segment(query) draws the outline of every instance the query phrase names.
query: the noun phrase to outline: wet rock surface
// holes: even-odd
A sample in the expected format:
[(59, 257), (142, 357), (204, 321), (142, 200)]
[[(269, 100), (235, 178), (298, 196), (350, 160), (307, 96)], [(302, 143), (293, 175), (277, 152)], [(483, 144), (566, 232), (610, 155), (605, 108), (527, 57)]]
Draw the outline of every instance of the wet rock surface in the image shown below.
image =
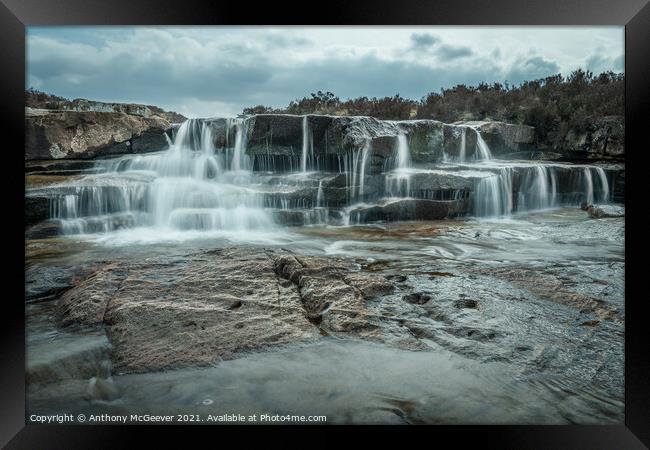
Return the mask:
[(59, 326), (80, 325), (100, 325), (105, 328), (113, 349), (113, 363), (117, 370), (125, 372), (153, 371), (199, 364), (211, 364), (222, 359), (230, 359), (243, 352), (262, 349), (275, 345), (316, 339), (320, 334), (345, 332), (371, 338), (376, 337), (377, 325), (364, 305), (366, 300), (391, 293), (394, 286), (381, 277), (356, 273), (350, 264), (324, 258), (300, 257), (282, 252), (248, 251), (240, 249), (224, 249), (182, 258), (156, 258), (137, 264), (121, 262), (106, 265), (64, 293), (57, 302), (56, 316)]
[(467, 211), (467, 204), (463, 201), (450, 201), (418, 199), (400, 199), (398, 200), (392, 200), (382, 204), (370, 206), (360, 206), (351, 210), (350, 216), (352, 222), (362, 223), (382, 221), (432, 220), (450, 218)]
[(615, 205), (588, 205), (583, 208), (588, 212), (588, 213), (591, 218), (601, 218), (624, 217), (625, 215), (625, 209), (623, 206)]
[(26, 131), (25, 160), (86, 159), (114, 154), (136, 153), (161, 150), (166, 144), (165, 131), (170, 128), (170, 122), (158, 116), (146, 117), (118, 112), (74, 111), (46, 111), (42, 114), (26, 115)]

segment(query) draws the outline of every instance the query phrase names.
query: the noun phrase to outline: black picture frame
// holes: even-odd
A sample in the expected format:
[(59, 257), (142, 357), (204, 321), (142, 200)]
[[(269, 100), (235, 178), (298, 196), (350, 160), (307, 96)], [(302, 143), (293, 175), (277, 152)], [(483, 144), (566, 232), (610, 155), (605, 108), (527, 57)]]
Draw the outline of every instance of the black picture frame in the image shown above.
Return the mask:
[[(474, 443), (487, 448), (645, 448), (650, 445), (649, 332), (645, 312), (646, 296), (642, 290), (644, 265), (642, 207), (630, 204), (633, 197), (642, 202), (644, 161), (649, 145), (645, 138), (650, 106), (650, 5), (647, 0), (456, 0), (420, 1), (415, 0), (351, 2), (332, 0), (326, 3), (281, 6), (276, 2), (261, 3), (154, 0), (0, 0), (0, 46), (2, 106), (0, 110), (5, 158), (3, 168), (4, 197), (16, 211), (8, 214), (4, 221), (6, 231), (3, 245), (12, 256), (4, 263), (7, 280), (12, 288), (3, 300), (0, 384), (2, 388), (0, 444), (9, 448), (112, 448), (119, 442), (142, 432), (154, 433), (160, 440), (180, 436), (186, 443), (207, 432), (222, 434), (233, 430), (242, 437), (261, 427), (195, 427), (188, 429), (184, 426), (77, 426), (25, 424), (24, 255), (23, 226), (19, 215), (24, 208), (23, 156), (19, 150), (24, 144), (25, 27), (39, 25), (359, 25), (625, 25), (626, 117), (627, 176), (626, 187), (626, 239), (625, 426), (453, 426), (394, 428), (404, 440), (416, 433), (430, 442)], [(265, 427), (265, 431), (284, 431), (283, 438), (324, 431), (323, 427), (292, 427), (288, 434), (284, 427)], [(326, 436), (349, 431), (349, 427), (326, 427)], [(350, 427), (374, 435), (377, 427)]]

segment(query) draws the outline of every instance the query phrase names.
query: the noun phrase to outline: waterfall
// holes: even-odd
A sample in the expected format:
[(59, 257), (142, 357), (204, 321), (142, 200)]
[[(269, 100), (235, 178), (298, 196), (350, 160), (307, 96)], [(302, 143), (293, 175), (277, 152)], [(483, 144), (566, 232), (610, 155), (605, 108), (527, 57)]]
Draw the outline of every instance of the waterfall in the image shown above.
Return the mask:
[(397, 169), (407, 169), (411, 167), (410, 149), (408, 143), (407, 137), (404, 133), (400, 133), (397, 137)]
[(475, 159), (484, 160), (488, 160), (492, 159), (491, 152), (487, 144), (482, 137), (480, 132), (477, 128), (473, 128), (476, 134), (477, 140), (477, 146), (475, 154)]
[(323, 181), (322, 178), (319, 182), (317, 193), (316, 206), (319, 207), (323, 207), (324, 195), (322, 185)]
[(410, 171), (411, 165), (410, 149), (406, 135), (403, 133), (399, 133), (396, 138), (395, 159), (394, 169), (390, 172), (386, 174), (385, 181), (385, 190), (389, 197), (410, 197), (410, 183), (411, 175)]
[(301, 171), (306, 174), (307, 170), (307, 163), (308, 157), (311, 157), (313, 165), (313, 139), (309, 125), (308, 121), (308, 117), (306, 114), (302, 119), (302, 148), (301, 167)]
[(358, 196), (363, 196), (364, 194), (365, 176), (368, 156), (371, 150), (371, 142), (372, 141), (368, 140), (363, 147), (361, 154), (361, 162), (359, 170), (359, 185)]
[[(534, 211), (563, 206), (577, 207), (582, 202), (608, 202), (611, 194), (607, 172), (599, 166), (490, 160), (491, 154), (478, 129), (470, 126), (459, 126), (453, 130), (459, 147), (454, 164), (412, 163), (408, 134), (397, 127), (390, 129), (394, 137), (378, 136), (388, 140), (389, 148), (377, 147), (377, 154), (373, 154), (372, 137), (377, 130), (365, 130), (354, 138), (358, 143), (352, 150), (345, 152), (314, 153), (313, 140), (307, 116), (302, 116), (302, 148), (294, 153), (260, 152), (253, 158), (247, 154), (247, 141), (254, 121), (240, 118), (223, 121), (195, 119), (186, 120), (171, 136), (166, 135), (167, 145), (158, 152), (128, 155), (97, 161), (91, 174), (39, 189), (50, 202), (49, 218), (60, 222), (64, 233), (92, 233), (144, 227), (152, 233), (188, 230), (226, 230), (232, 232), (273, 229), (278, 224), (326, 224), (336, 220), (337, 212), (345, 211), (341, 216), (343, 223), (354, 223), (365, 220), (358, 210), (376, 206), (385, 207), (387, 199), (413, 198), (455, 203), (447, 205), (455, 214), (479, 217), (503, 216), (516, 212)], [(296, 171), (319, 170), (319, 168), (336, 174), (296, 176)], [(476, 133), (476, 150), (472, 152), (472, 133)], [(383, 169), (376, 170), (378, 161), (384, 159)], [(424, 207), (428, 202), (417, 202)]]
[[(610, 199), (610, 189), (606, 174), (602, 167), (584, 167), (580, 175), (580, 182), (581, 186), (576, 186), (583, 194), (584, 196), (582, 200), (590, 204), (601, 202), (608, 202)], [(594, 180), (594, 171), (596, 176)], [(594, 182), (597, 180), (598, 183)]]
[(234, 125), (236, 132), (231, 166), (231, 170), (235, 171), (246, 170), (250, 170), (250, 157), (245, 153), (246, 149), (248, 133), (248, 123), (246, 119), (234, 121)]
[(521, 186), (519, 192), (519, 198), (517, 208), (518, 211), (531, 210), (538, 210), (545, 209), (556, 206), (556, 198), (557, 194), (556, 189), (557, 184), (554, 172), (543, 165), (539, 165), (528, 168), (525, 172), (522, 178)]
[(230, 170), (226, 170), (222, 155), (216, 152), (210, 126), (199, 119), (189, 119), (181, 125), (169, 149), (162, 152), (142, 155), (131, 155), (112, 161), (105, 166), (107, 173), (85, 177), (66, 189), (73, 192), (52, 202), (51, 216), (62, 220), (64, 230), (74, 233), (102, 231), (135, 226), (150, 226), (155, 229), (196, 230), (233, 230), (268, 229), (274, 225), (270, 215), (263, 207), (264, 195), (249, 189), (252, 175), (245, 152), (247, 128), (245, 120), (232, 121), (236, 136)]
[(590, 204), (594, 203), (594, 191), (593, 180), (590, 168), (586, 167), (583, 170), (583, 174), (584, 190), (582, 191), (586, 193), (586, 202)]
[(459, 153), (459, 161), (461, 162), (465, 162), (466, 158), (466, 135), (467, 127), (464, 127), (461, 135), (461, 139)]
[[(464, 163), (472, 161), (492, 160), (492, 156), (491, 152), (487, 144), (484, 140), (479, 129), (473, 126), (459, 125), (460, 130), (460, 140), (458, 146), (458, 155), (455, 157), (448, 157), (446, 153), (443, 156), (443, 162), (451, 162)], [(468, 160), (467, 151), (467, 130), (469, 129), (473, 130), (476, 136), (476, 144), (473, 155)]]
[(350, 200), (360, 198), (364, 193), (366, 168), (368, 157), (372, 149), (371, 141), (367, 139), (360, 150), (356, 149), (351, 152), (349, 152), (344, 160), (344, 169), (346, 173), (346, 184), (349, 194)]
[(473, 196), (473, 203), (474, 215), (478, 217), (487, 217), (507, 215), (511, 213), (513, 208), (513, 172), (511, 167), (501, 168), (499, 172), (482, 178), (476, 183)]
[(601, 197), (600, 201), (605, 202), (609, 202), (610, 198), (610, 192), (609, 185), (605, 171), (602, 167), (597, 167), (594, 169), (596, 172), (600, 183), (601, 193)]

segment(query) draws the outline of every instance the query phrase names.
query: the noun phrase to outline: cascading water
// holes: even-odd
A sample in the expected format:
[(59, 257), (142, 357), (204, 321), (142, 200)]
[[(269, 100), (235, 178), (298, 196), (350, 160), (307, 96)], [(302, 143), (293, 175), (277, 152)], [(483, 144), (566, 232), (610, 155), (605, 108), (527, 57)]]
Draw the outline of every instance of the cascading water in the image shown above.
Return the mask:
[(594, 169), (596, 172), (599, 180), (601, 191), (601, 197), (600, 201), (605, 202), (610, 202), (610, 192), (609, 185), (605, 171), (602, 167), (597, 167)]
[(81, 180), (79, 186), (74, 187), (76, 203), (67, 195), (62, 208), (61, 201), (54, 202), (56, 210), (53, 217), (59, 217), (69, 224), (67, 230), (77, 233), (97, 231), (96, 221), (104, 224), (102, 232), (114, 229), (116, 216), (127, 214), (132, 218), (128, 226), (149, 226), (155, 229), (190, 230), (247, 230), (273, 227), (273, 219), (263, 207), (263, 196), (248, 187), (252, 175), (246, 164), (248, 157), (245, 153), (245, 121), (235, 122), (236, 136), (232, 155), (231, 170), (224, 170), (225, 165), (222, 156), (216, 154), (209, 125), (199, 120), (191, 119), (181, 125), (171, 147), (166, 151), (144, 155), (127, 156), (107, 163), (104, 167), (108, 172), (98, 176), (89, 176)]
[(235, 140), (231, 165), (231, 171), (247, 171), (251, 169), (250, 158), (246, 153), (248, 130), (248, 123), (246, 119), (243, 119), (232, 122), (236, 132), (235, 135)]
[(364, 196), (365, 179), (368, 157), (372, 151), (372, 144), (369, 139), (365, 141), (361, 150), (356, 150), (350, 153), (352, 164), (348, 163), (348, 158), (345, 159), (344, 166), (346, 173), (351, 175), (347, 176), (347, 181), (348, 191), (350, 194), (350, 199), (358, 199)]
[[(290, 155), (287, 164), (273, 158), (273, 154), (256, 154), (254, 159), (246, 152), (250, 121), (244, 118), (225, 120), (225, 136), (213, 136), (213, 130), (224, 130), (223, 123), (215, 125), (215, 120), (190, 119), (179, 127), (165, 149), (158, 152), (125, 156), (96, 162), (95, 173), (57, 186), (47, 194), (50, 199), (50, 217), (59, 221), (65, 234), (90, 233), (145, 227), (155, 234), (157, 230), (228, 230), (232, 231), (269, 230), (277, 224), (299, 224), (356, 223), (363, 216), (356, 210), (385, 204), (407, 198), (449, 203), (450, 211), (477, 217), (503, 216), (518, 212), (539, 210), (562, 206), (578, 206), (583, 202), (608, 202), (610, 197), (608, 175), (602, 167), (568, 164), (494, 160), (478, 129), (471, 126), (461, 126), (459, 157), (470, 160), (417, 166), (412, 163), (408, 135), (397, 126), (393, 152), (386, 157), (382, 151), (373, 157), (371, 134), (346, 153), (314, 155), (313, 142), (307, 116), (302, 116), (303, 147), (299, 157)], [(477, 134), (475, 152), (468, 155), (466, 149), (472, 130)], [(322, 166), (330, 172), (319, 172), (318, 158), (329, 163)], [(384, 157), (384, 170), (376, 170), (376, 162)], [(342, 220), (337, 222), (337, 212), (341, 213)], [(383, 177), (383, 184), (376, 183)]]
[(410, 174), (411, 163), (410, 150), (407, 138), (404, 133), (399, 133), (396, 139), (395, 159), (394, 169), (390, 172), (386, 174), (386, 179), (385, 188), (386, 192), (389, 197), (406, 197), (410, 196), (410, 188), (411, 172)]
[[(472, 126), (464, 125), (458, 125), (456, 128), (456, 135), (460, 134), (458, 142), (458, 147), (457, 156), (449, 156), (446, 154), (443, 155), (446, 162), (464, 163), (468, 163), (476, 161), (487, 161), (492, 159), (492, 155), (488, 145), (483, 138), (479, 129)], [(467, 135), (468, 129), (474, 131), (476, 138), (476, 144), (473, 152), (468, 158), (467, 149)]]
[(302, 121), (302, 146), (301, 165), (301, 169), (302, 173), (307, 173), (308, 164), (307, 163), (309, 157), (313, 162), (313, 139), (309, 125), (308, 116), (304, 115)]
[(507, 215), (511, 213), (513, 209), (513, 191), (512, 186), (513, 172), (511, 167), (501, 168), (498, 173), (489, 175), (478, 180), (473, 195), (474, 215), (478, 217), (486, 217)]
[(459, 155), (459, 161), (461, 162), (465, 162), (466, 160), (466, 137), (467, 127), (463, 127), (460, 144)]
[(487, 144), (484, 140), (479, 130), (474, 128), (476, 134), (477, 142), (477, 147), (475, 155), (475, 158), (481, 160), (491, 160), (492, 156), (491, 152)]
[(538, 165), (527, 169), (522, 178), (517, 205), (518, 211), (535, 210), (540, 210), (550, 208), (556, 206), (556, 187), (557, 185), (555, 175), (553, 171), (544, 166)]
[(319, 207), (323, 207), (324, 205), (324, 195), (323, 188), (322, 183), (323, 185), (323, 181), (322, 178), (319, 182), (316, 201), (316, 206)]
[[(474, 204), (474, 216), (485, 217), (507, 215), (513, 212), (535, 211), (564, 206), (578, 206), (582, 203), (606, 202), (610, 201), (610, 190), (606, 172), (600, 167), (585, 167), (565, 165), (551, 166), (536, 164), (511, 163), (499, 170), (498, 174), (478, 180), (472, 196)], [(518, 182), (516, 186), (513, 180), (516, 176)]]

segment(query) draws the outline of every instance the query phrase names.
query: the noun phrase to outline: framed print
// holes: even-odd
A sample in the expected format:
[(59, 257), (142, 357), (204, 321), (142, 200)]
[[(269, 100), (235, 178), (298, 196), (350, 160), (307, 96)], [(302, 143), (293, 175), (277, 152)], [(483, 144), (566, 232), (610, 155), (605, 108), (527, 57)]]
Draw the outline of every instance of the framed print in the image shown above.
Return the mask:
[(112, 447), (148, 430), (163, 438), (181, 427), (190, 434), (263, 432), (338, 433), (349, 430), (434, 433), (495, 448), (643, 448), (648, 445), (647, 342), (642, 284), (641, 208), (629, 200), (641, 198), (648, 103), (650, 9), (645, 2), (423, 2), (323, 5), (318, 16), (261, 5), (152, 2), (3, 1), (3, 82), (8, 202), (25, 216), (19, 231), (13, 210), (4, 223), (23, 238), (7, 239), (18, 263), (8, 263), (9, 281), (19, 294), (6, 296), (11, 312), (5, 331), (3, 444), (10, 448)]

